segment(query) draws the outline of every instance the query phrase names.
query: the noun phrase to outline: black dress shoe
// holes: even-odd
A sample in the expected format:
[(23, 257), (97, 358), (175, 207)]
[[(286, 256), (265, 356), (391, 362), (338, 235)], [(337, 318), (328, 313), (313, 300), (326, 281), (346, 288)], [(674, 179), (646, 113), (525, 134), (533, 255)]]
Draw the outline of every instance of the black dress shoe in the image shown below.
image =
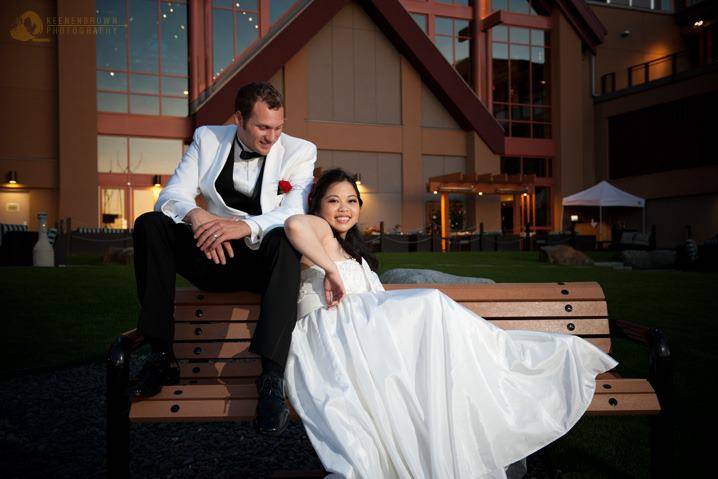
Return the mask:
[(170, 358), (169, 354), (165, 352), (156, 352), (150, 354), (139, 373), (136, 380), (130, 387), (129, 392), (129, 396), (135, 398), (150, 397), (159, 393), (163, 385), (169, 385), (178, 384), (179, 380), (179, 370), (174, 360)]
[(289, 411), (285, 402), (284, 387), (284, 381), (282, 377), (274, 374), (262, 374), (256, 381), (259, 398), (256, 411), (256, 417), (254, 424), (256, 431), (261, 434), (276, 436), (280, 435), (287, 427), (289, 418)]

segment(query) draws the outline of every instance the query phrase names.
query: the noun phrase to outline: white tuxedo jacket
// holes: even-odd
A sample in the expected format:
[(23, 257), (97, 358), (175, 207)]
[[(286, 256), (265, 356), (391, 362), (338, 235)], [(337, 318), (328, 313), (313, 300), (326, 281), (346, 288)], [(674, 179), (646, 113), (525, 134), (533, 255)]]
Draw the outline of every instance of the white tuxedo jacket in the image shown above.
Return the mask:
[[(197, 206), (195, 199), (200, 193), (205, 200), (209, 212), (217, 216), (249, 218), (260, 227), (256, 243), (245, 237), (246, 244), (252, 249), (258, 249), (264, 234), (276, 227), (283, 226), (285, 219), (291, 215), (306, 213), (308, 205), (308, 197), (313, 181), (313, 172), (317, 154), (316, 146), (311, 142), (282, 133), (266, 157), (260, 199), (262, 214), (253, 216), (245, 212), (227, 206), (215, 188), (215, 182), (221, 171), (229, 154), (237, 129), (236, 125), (221, 126), (204, 126), (196, 129), (192, 142), (175, 171), (160, 194), (154, 208), (162, 212), (178, 223), (182, 222), (187, 213)], [(280, 179), (291, 182), (292, 190), (285, 194), (277, 194)]]

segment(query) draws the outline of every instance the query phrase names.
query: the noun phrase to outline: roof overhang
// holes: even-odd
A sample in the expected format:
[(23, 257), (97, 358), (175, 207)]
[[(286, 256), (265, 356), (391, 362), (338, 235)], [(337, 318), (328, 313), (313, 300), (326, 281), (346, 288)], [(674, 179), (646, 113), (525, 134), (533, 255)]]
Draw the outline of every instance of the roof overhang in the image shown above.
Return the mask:
[(427, 86), (462, 128), (475, 131), (494, 153), (501, 154), (504, 150), (504, 133), (503, 129), (473, 91), (447, 61), (398, 0), (315, 0), (306, 4), (288, 23), (258, 44), (255, 50), (249, 53), (236, 70), (223, 84), (197, 100), (193, 105), (195, 125), (222, 124), (234, 113), (234, 94), (240, 86), (252, 81), (267, 80), (294, 55), (349, 2), (354, 1), (363, 8), (400, 53), (409, 61)]
[(453, 173), (451, 174), (438, 176), (429, 178), (427, 185), (427, 192), (466, 194), (510, 194), (533, 193), (536, 175), (529, 175), (485, 174), (475, 174)]

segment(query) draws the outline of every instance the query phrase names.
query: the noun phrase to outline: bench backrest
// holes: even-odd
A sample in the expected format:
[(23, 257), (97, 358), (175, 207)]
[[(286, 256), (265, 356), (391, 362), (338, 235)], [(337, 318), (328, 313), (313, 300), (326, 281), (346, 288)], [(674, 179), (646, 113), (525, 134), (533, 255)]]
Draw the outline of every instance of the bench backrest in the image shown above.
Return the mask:
[[(384, 285), (387, 290), (415, 288), (436, 288), (485, 319), (504, 329), (519, 329), (580, 335), (606, 352), (610, 352), (611, 345), (606, 302), (602, 288), (596, 282), (572, 282), (568, 283), (522, 283), (450, 285)], [(175, 355), (180, 361), (182, 382), (192, 384), (233, 383), (251, 382), (260, 372), (260, 364), (257, 356), (247, 351), (259, 312), (259, 296), (251, 293), (209, 293), (190, 288), (177, 289), (175, 304)]]

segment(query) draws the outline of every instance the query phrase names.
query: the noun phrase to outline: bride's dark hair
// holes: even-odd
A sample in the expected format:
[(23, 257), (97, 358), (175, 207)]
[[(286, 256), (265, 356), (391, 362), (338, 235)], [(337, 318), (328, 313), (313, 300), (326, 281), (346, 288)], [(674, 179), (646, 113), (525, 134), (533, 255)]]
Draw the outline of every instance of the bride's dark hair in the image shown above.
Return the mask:
[[(336, 183), (347, 181), (352, 185), (356, 193), (360, 207), (364, 204), (354, 176), (350, 175), (344, 170), (338, 168), (328, 170), (322, 174), (315, 184), (309, 197), (309, 214), (319, 215), (319, 211), (321, 208), (321, 202), (330, 186)], [(362, 257), (366, 260), (372, 270), (376, 272), (378, 269), (379, 263), (378, 259), (369, 252), (365, 245), (358, 228), (358, 224), (356, 224), (348, 230), (343, 239), (338, 232), (332, 228), (333, 233), (342, 248), (356, 260), (360, 263)]]

